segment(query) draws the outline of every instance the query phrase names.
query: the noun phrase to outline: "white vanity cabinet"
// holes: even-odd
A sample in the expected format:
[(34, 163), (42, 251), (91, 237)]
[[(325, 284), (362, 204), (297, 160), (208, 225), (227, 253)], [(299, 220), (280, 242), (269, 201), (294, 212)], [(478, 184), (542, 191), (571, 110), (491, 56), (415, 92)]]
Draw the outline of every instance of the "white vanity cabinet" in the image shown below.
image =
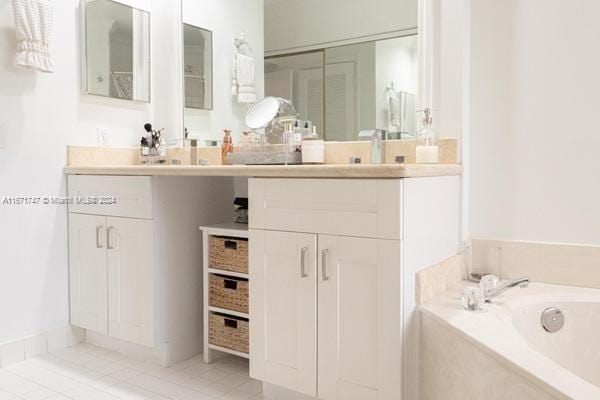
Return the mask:
[(106, 223), (106, 217), (101, 216), (78, 214), (69, 214), (69, 251), (70, 273), (70, 305), (71, 323), (76, 326), (106, 334), (108, 333), (108, 290), (107, 257), (105, 245)]
[[(251, 179), (249, 183), (250, 209), (250, 312), (253, 316), (250, 327), (250, 375), (269, 385), (290, 390), (290, 399), (296, 399), (292, 392), (323, 400), (395, 400), (413, 398), (409, 382), (415, 379), (416, 338), (412, 335), (412, 312), (414, 308), (414, 272), (456, 254), (458, 242), (458, 179), (454, 177), (439, 178), (392, 179)], [(285, 399), (279, 391), (276, 398)]]
[(153, 321), (153, 260), (146, 247), (153, 245), (153, 221), (129, 218), (98, 216), (72, 213), (69, 220), (70, 248), (70, 263), (71, 321), (74, 325), (113, 337), (146, 346), (155, 346), (155, 333)]
[(257, 379), (312, 396), (316, 396), (317, 347), (317, 236), (313, 234), (259, 230), (251, 230), (249, 243), (250, 283), (250, 356), (251, 375)]
[[(201, 352), (203, 340), (202, 303), (202, 240), (197, 228), (199, 224), (219, 222), (231, 217), (232, 181), (226, 178), (162, 178), (142, 176), (93, 176), (71, 175), (68, 179), (68, 192), (74, 203), (69, 205), (69, 243), (71, 324), (87, 329), (86, 339), (95, 344), (169, 365), (197, 354)], [(82, 198), (91, 197), (114, 197), (114, 204), (81, 203)]]
[[(76, 199), (70, 210), (104, 214), (105, 215), (83, 214), (74, 211), (69, 213), (70, 303), (72, 324), (111, 337), (150, 347), (155, 346), (154, 305), (154, 280), (153, 249), (154, 245), (151, 185), (151, 177), (70, 177), (70, 194)], [(89, 196), (115, 196), (115, 204), (89, 204), (77, 203)]]

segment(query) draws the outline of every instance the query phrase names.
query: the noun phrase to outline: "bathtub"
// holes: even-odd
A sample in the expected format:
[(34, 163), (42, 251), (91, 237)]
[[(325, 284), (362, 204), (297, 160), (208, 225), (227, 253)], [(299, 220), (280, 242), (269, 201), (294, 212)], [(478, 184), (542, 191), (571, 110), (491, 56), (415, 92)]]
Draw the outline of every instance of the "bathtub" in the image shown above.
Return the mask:
[[(481, 313), (462, 310), (460, 302), (460, 287), (420, 307), (420, 393), (421, 400), (460, 400), (464, 399), (485, 400), (519, 400), (566, 399), (600, 400), (600, 290), (533, 283), (526, 288), (513, 288), (498, 297)], [(549, 307), (559, 308), (565, 317), (563, 328), (551, 334), (542, 327), (540, 319), (542, 312)]]

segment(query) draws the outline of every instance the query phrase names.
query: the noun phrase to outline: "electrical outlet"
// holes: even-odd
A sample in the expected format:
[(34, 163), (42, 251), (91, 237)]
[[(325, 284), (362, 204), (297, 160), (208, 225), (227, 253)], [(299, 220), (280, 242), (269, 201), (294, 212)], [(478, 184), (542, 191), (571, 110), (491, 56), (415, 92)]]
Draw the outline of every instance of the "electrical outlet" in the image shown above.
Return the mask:
[(98, 147), (108, 147), (109, 145), (109, 134), (108, 129), (104, 128), (97, 128), (97, 143)]
[(0, 122), (0, 149), (5, 149), (7, 148), (7, 144), (8, 126), (7, 122), (1, 121)]

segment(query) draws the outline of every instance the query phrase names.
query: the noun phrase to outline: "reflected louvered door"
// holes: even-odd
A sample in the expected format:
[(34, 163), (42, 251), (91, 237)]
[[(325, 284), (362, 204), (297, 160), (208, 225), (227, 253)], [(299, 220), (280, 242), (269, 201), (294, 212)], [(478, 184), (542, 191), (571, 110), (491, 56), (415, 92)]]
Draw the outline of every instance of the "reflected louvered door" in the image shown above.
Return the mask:
[(298, 96), (298, 110), (301, 119), (312, 121), (321, 133), (323, 129), (323, 120), (324, 114), (323, 109), (324, 105), (323, 94), (323, 68), (312, 68), (310, 69), (304, 69), (299, 71), (298, 80), (299, 91)]
[(325, 76), (325, 98), (326, 120), (326, 139), (332, 141), (342, 141), (355, 139), (357, 134), (355, 121), (356, 115), (355, 72), (355, 62), (341, 62), (337, 63), (327, 64)]

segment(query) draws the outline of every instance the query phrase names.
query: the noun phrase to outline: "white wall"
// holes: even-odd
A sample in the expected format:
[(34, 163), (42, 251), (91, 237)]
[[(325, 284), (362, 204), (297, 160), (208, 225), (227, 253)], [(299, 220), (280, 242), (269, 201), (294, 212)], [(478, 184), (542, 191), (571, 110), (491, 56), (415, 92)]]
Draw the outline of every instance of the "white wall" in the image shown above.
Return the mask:
[(417, 26), (418, 0), (379, 0), (367, 3), (362, 0), (265, 0), (265, 51), (270, 52), (288, 52), (302, 50), (312, 47), (322, 48), (340, 44), (335, 42), (380, 35), (390, 37), (398, 36), (399, 31), (415, 30)]
[[(96, 127), (109, 128), (110, 143), (115, 146), (133, 146), (138, 144), (144, 122), (151, 120), (158, 126), (167, 128), (170, 135), (180, 135), (181, 117), (181, 86), (177, 85), (179, 66), (179, 6), (171, 0), (152, 1), (132, 0), (124, 2), (150, 10), (152, 20), (153, 104), (141, 104), (80, 95), (78, 0), (53, 1), (54, 19), (52, 51), (56, 69), (55, 74), (41, 74), (17, 70), (12, 66), (16, 44), (10, 0), (0, 0), (0, 125), (5, 124), (7, 133), (6, 148), (0, 150), (0, 199), (5, 196), (65, 196), (66, 185), (62, 170), (66, 162), (66, 148), (67, 144), (96, 145)], [(68, 303), (67, 216), (66, 207), (46, 206), (8, 206), (0, 205), (0, 343), (49, 328), (66, 324), (68, 320)]]
[(210, 111), (186, 109), (185, 125), (190, 130), (191, 136), (203, 139), (222, 139), (224, 128), (231, 129), (235, 145), (242, 131), (247, 129), (244, 123), (245, 116), (250, 104), (240, 104), (232, 100), (231, 90), (232, 76), (232, 59), (234, 52), (234, 38), (239, 38), (242, 31), (246, 31), (246, 38), (252, 49), (255, 57), (257, 98), (262, 98), (264, 94), (264, 38), (263, 19), (264, 7), (263, 0), (183, 0), (183, 22), (213, 31), (213, 91), (214, 109)]
[(600, 135), (596, 126), (600, 88), (600, 53), (598, 49), (600, 3), (596, 0), (579, 0), (575, 2), (556, 0), (478, 0), (472, 2), (471, 95), (471, 233), (473, 237), (482, 238), (589, 244), (600, 245)]

